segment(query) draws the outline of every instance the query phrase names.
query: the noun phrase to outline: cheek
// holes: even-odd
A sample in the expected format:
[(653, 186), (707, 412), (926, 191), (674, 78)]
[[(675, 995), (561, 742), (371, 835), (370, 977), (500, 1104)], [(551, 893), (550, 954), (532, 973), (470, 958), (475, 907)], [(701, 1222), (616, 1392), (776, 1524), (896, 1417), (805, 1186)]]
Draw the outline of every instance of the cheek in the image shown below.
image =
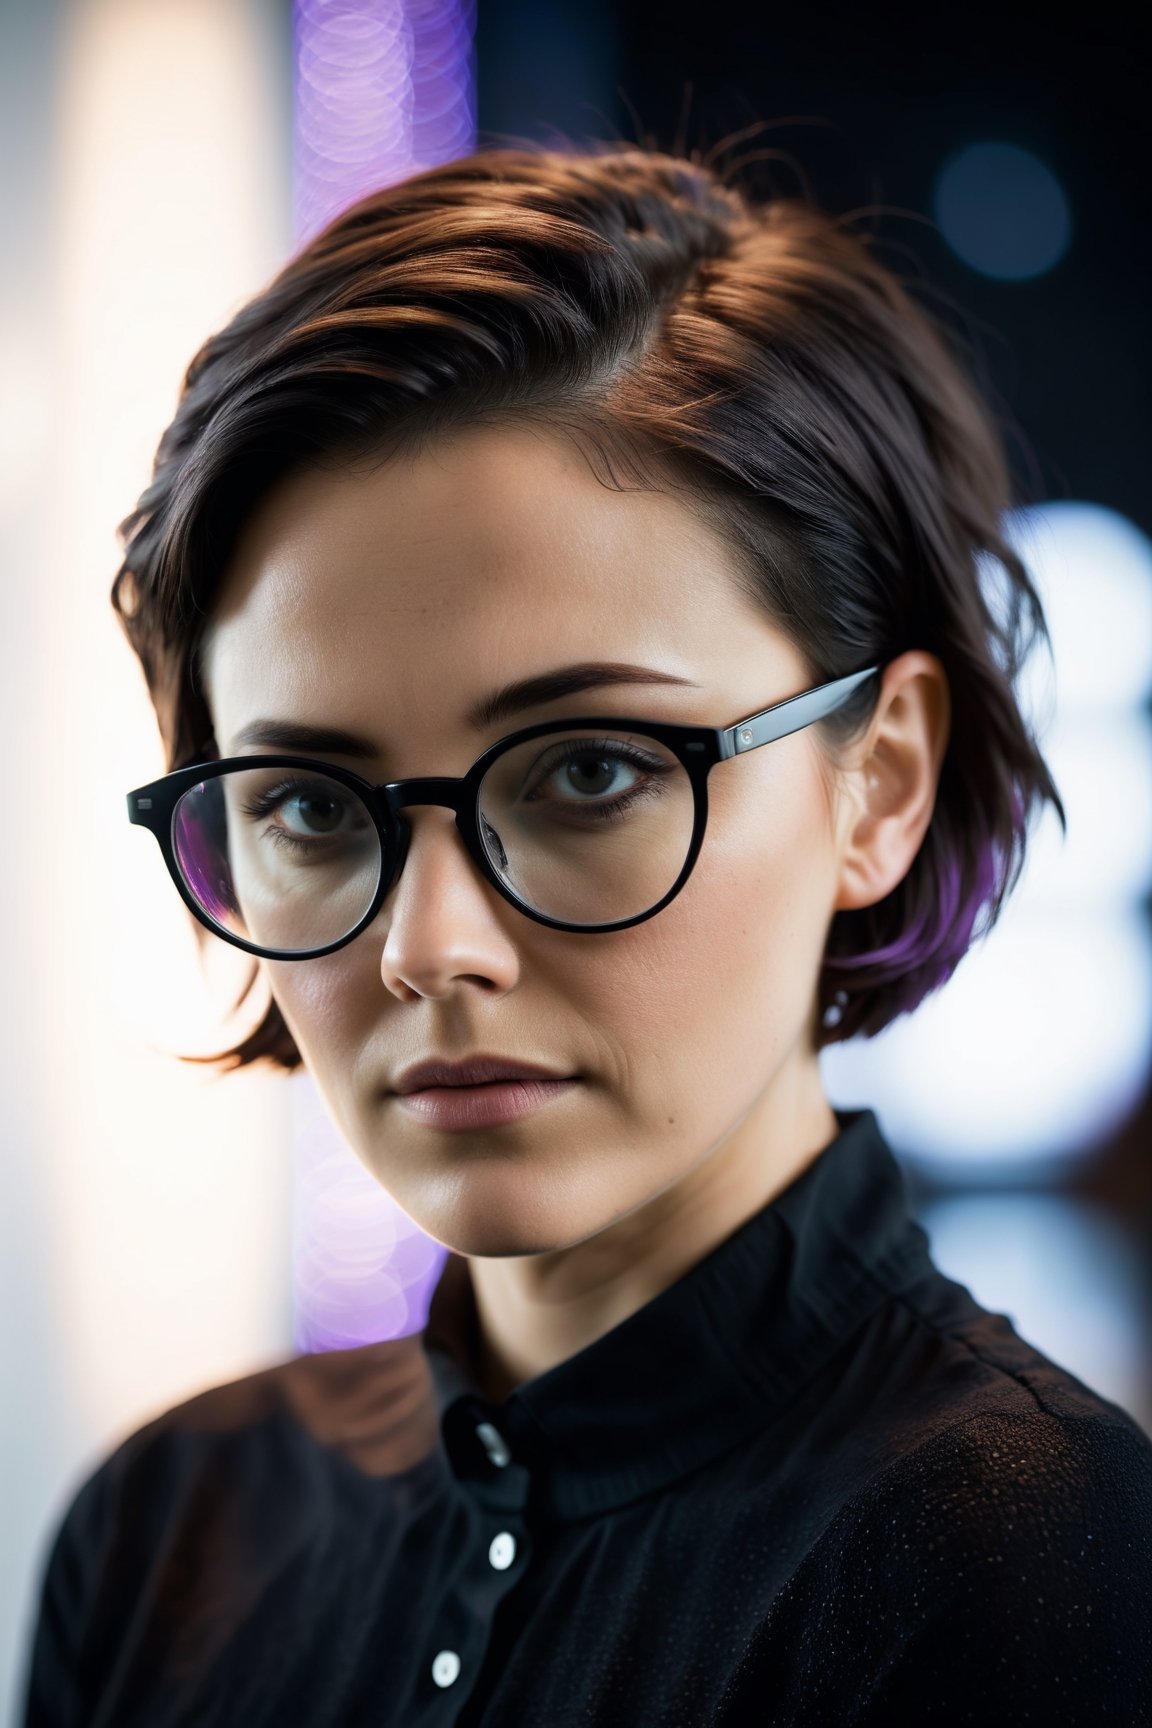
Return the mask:
[(715, 1090), (720, 1078), (763, 1077), (803, 1030), (812, 1006), (829, 914), (831, 844), (824, 805), (809, 776), (773, 764), (773, 776), (748, 774), (737, 788), (734, 774), (710, 801), (709, 829), (689, 883), (665, 911), (635, 931), (636, 940), (614, 988), (618, 1013), (628, 1018), (628, 1043), (646, 1056), (657, 1087), (673, 1092)]
[(342, 1095), (350, 1098), (357, 1081), (358, 1066), (369, 1059), (386, 1066), (387, 1053), (379, 1047), (381, 989), (379, 971), (365, 951), (352, 946), (322, 959), (293, 963), (263, 961), (272, 993), (309, 1071), (335, 1112), (343, 1118)]

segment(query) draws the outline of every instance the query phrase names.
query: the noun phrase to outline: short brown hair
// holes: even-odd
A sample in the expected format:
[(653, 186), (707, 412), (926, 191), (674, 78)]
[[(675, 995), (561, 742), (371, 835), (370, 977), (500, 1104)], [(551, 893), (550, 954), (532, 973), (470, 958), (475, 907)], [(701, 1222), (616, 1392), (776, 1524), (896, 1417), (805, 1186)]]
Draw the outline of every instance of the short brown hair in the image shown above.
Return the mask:
[[(270, 485), (299, 467), (409, 450), (450, 427), (538, 419), (577, 438), (602, 482), (674, 485), (732, 544), (740, 580), (805, 657), (814, 684), (920, 647), (940, 657), (950, 684), (951, 728), (929, 831), (903, 880), (875, 905), (833, 914), (819, 979), (820, 1044), (875, 1033), (947, 980), (975, 937), (990, 928), (1022, 869), (1028, 821), (1044, 799), (1066, 820), (1058, 792), (1015, 698), (1016, 675), (1046, 621), (1027, 571), (1003, 535), (1012, 497), (1000, 432), (948, 335), (845, 221), (797, 199), (750, 196), (709, 165), (648, 147), (612, 143), (569, 149), (498, 146), (435, 168), (360, 199), (319, 234), (195, 354), (156, 456), (152, 481), (119, 529), (124, 555), (110, 597), (146, 675), (171, 769), (197, 758), (213, 735), (197, 657), (212, 598), (244, 517)], [(263, 1059), (290, 1071), (302, 1060), (274, 1001), (249, 1037), (214, 1056), (181, 1058), (233, 1068)], [(879, 684), (869, 679), (848, 706), (817, 725), (830, 746), (867, 724)]]

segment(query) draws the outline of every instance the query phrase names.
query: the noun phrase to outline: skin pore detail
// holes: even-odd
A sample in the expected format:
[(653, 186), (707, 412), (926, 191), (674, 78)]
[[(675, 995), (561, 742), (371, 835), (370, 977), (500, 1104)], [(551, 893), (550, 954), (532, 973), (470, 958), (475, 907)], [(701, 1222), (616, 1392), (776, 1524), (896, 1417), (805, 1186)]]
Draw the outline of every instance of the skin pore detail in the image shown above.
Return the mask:
[[(404, 871), (373, 923), (341, 951), (308, 962), (261, 961), (275, 1000), (332, 1117), (368, 1170), (431, 1237), (469, 1258), (481, 1327), (483, 1391), (496, 1398), (594, 1341), (688, 1271), (799, 1174), (838, 1132), (815, 1055), (818, 968), (834, 911), (877, 902), (905, 876), (930, 821), (950, 717), (946, 677), (936, 657), (915, 649), (890, 662), (867, 734), (834, 774), (812, 727), (715, 766), (709, 778), (709, 826), (694, 871), (679, 895), (654, 918), (615, 933), (555, 931), (524, 916), (478, 874), (446, 808), (410, 808), (411, 841)], [(671, 493), (606, 488), (568, 438), (536, 428), (483, 426), (441, 437), (419, 453), (372, 466), (308, 469), (279, 482), (247, 517), (214, 602), (203, 654), (205, 685), (221, 755), (237, 754), (236, 735), (261, 717), (343, 729), (374, 741), (374, 758), (323, 756), (377, 783), (413, 775), (463, 775), (484, 748), (522, 725), (602, 713), (723, 727), (816, 683), (790, 639), (739, 588), (730, 547)], [(581, 1081), (523, 1120), (469, 1133), (439, 1131), (407, 1115), (389, 1092), (402, 1068), (431, 1055), (457, 1060), (483, 1051), (540, 1063)], [(507, 683), (592, 659), (635, 663), (687, 680), (580, 691), (479, 729), (468, 711)]]

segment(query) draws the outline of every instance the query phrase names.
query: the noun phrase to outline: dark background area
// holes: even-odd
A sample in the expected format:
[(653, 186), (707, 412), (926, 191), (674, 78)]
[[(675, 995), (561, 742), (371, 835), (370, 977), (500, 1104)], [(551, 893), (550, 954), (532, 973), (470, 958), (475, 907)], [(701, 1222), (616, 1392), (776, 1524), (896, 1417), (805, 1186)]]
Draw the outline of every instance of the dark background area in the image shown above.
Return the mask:
[[(477, 54), (479, 147), (520, 138), (552, 142), (613, 138), (705, 153), (728, 137), (755, 126), (730, 155), (769, 154), (746, 168), (742, 183), (776, 195), (806, 196), (835, 213), (862, 212), (857, 223), (916, 297), (962, 337), (974, 374), (1001, 421), (1020, 503), (1072, 498), (1112, 507), (1152, 534), (1148, 211), (1152, 145), (1149, 129), (1149, 29), (1143, 9), (1108, 4), (1072, 10), (1036, 5), (764, 7), (719, 0), (707, 5), (681, 0), (479, 0)], [(933, 188), (943, 163), (965, 145), (992, 141), (1017, 145), (1039, 156), (1060, 182), (1071, 210), (1071, 244), (1056, 266), (1030, 280), (998, 280), (977, 273), (952, 250), (934, 221)], [(1143, 1241), (1146, 1268), (1152, 1257), (1152, 1083), (1129, 1122), (1068, 1174), (1064, 1191), (1100, 1202)]]
[[(1136, 7), (975, 6), (767, 7), (726, 0), (704, 6), (689, 0), (480, 0), (476, 33), (480, 145), (505, 132), (547, 141), (557, 129), (573, 138), (617, 137), (705, 151), (756, 121), (770, 124), (735, 148), (734, 156), (770, 150), (791, 159), (750, 165), (752, 183), (790, 196), (807, 188), (818, 203), (839, 213), (881, 207), (861, 221), (905, 283), (969, 335), (985, 389), (1025, 439), (1008, 438), (1019, 487), (1037, 498), (1077, 497), (1112, 506), (1152, 533), (1148, 477), (1152, 451), (1148, 388), (1152, 338), (1149, 329), (1149, 31)], [(939, 234), (932, 213), (932, 187), (942, 163), (962, 145), (990, 139), (1019, 145), (1037, 154), (1058, 176), (1072, 209), (1070, 250), (1053, 269), (1030, 281), (994, 281), (965, 266)]]

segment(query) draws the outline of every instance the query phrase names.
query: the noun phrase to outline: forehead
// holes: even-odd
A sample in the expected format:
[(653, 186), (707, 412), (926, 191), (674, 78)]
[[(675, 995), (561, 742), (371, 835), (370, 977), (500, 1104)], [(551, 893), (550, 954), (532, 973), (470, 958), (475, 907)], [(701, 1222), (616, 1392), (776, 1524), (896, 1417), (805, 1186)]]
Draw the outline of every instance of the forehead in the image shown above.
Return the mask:
[(256, 713), (333, 723), (370, 714), (423, 716), (444, 730), (445, 692), (452, 692), (451, 711), (460, 713), (481, 693), (508, 679), (587, 659), (631, 659), (691, 678), (739, 655), (735, 628), (763, 644), (776, 634), (738, 590), (730, 548), (673, 493), (614, 490), (600, 483), (570, 439), (535, 428), (487, 428), (455, 434), (414, 455), (379, 465), (298, 473), (271, 491), (246, 522), (214, 602), (203, 658), (210, 703), (220, 742)]

